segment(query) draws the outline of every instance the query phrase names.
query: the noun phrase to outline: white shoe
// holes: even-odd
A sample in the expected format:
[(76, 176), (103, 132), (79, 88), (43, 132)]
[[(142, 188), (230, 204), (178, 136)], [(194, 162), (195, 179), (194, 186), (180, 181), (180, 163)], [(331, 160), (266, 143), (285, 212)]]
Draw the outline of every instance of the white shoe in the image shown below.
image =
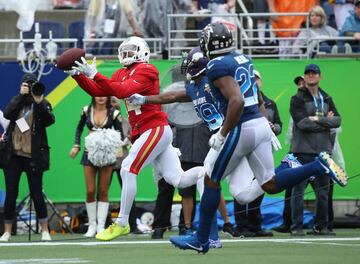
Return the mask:
[(84, 234), (84, 237), (95, 237), (95, 236), (97, 233), (97, 227), (93, 225), (89, 225), (87, 232)]
[(0, 238), (0, 242), (8, 242), (10, 240), (11, 234), (8, 232), (4, 232), (2, 236)]
[(42, 235), (41, 238), (42, 241), (51, 241), (52, 240), (48, 231), (44, 231), (40, 234)]

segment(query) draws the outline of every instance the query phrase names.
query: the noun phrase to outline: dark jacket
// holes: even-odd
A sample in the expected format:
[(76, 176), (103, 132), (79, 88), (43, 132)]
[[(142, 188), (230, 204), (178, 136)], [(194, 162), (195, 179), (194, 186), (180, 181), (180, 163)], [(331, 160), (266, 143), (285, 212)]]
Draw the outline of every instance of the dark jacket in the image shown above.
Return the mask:
[(269, 121), (274, 124), (274, 131), (273, 131), (275, 135), (279, 135), (281, 133), (282, 129), (282, 123), (279, 114), (278, 109), (276, 103), (261, 92), (264, 102), (264, 106), (266, 110), (267, 116), (266, 116)]
[[(49, 149), (46, 130), (45, 128), (55, 123), (55, 118), (52, 112), (52, 108), (49, 102), (45, 99), (40, 103), (38, 104), (33, 101), (33, 122), (31, 126), (31, 157), (32, 161), (31, 164), (34, 171), (45, 171), (49, 169), (49, 162), (50, 158)], [(10, 123), (7, 132), (6, 131), (8, 140), (12, 141), (12, 134), (16, 125), (16, 121), (19, 117), (20, 112), (23, 108), (26, 102), (26, 96), (20, 94), (13, 97), (10, 102), (7, 106), (4, 111), (4, 117), (10, 121)], [(7, 152), (8, 155), (12, 156), (12, 144), (10, 144), (10, 151)], [(4, 167), (7, 165), (5, 163)]]
[[(324, 102), (323, 111), (323, 116), (319, 117), (319, 122), (314, 122), (309, 119), (310, 116), (315, 116), (317, 110), (312, 96), (308, 90), (305, 87), (298, 90), (297, 94), (291, 98), (290, 113), (294, 121), (293, 136), (291, 144), (291, 152), (295, 153), (318, 154), (323, 151), (332, 152), (332, 145), (330, 129), (339, 127), (341, 123), (341, 119), (339, 114), (331, 97), (321, 89), (319, 87), (319, 92), (321, 93)], [(334, 113), (334, 117), (326, 117), (329, 111)], [(319, 101), (318, 106), (321, 104)]]
[(175, 127), (173, 146), (179, 148), (181, 153), (180, 160), (183, 162), (195, 163), (202, 164), (210, 148), (208, 142), (212, 134), (208, 128), (203, 122), (199, 125), (194, 127), (189, 128), (185, 128)]

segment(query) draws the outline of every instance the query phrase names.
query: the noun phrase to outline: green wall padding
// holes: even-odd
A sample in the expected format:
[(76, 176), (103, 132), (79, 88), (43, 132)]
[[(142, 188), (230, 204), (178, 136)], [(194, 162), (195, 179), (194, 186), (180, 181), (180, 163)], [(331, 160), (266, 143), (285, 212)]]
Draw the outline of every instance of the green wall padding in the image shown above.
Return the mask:
[[(56, 202), (83, 202), (85, 198), (85, 186), (82, 166), (79, 163), (81, 157), (80, 152), (76, 159), (72, 160), (68, 155), (73, 143), (75, 129), (81, 113), (82, 107), (90, 102), (90, 97), (78, 87), (53, 109), (56, 116), (56, 124), (48, 129), (49, 142), (51, 147), (51, 170), (44, 174), (44, 189), (49, 198)], [(346, 169), (350, 177), (360, 173), (359, 157), (357, 152), (360, 148), (359, 133), (360, 109), (358, 105), (360, 98), (360, 87), (358, 77), (360, 66), (360, 61), (353, 59), (321, 59), (314, 61), (321, 67), (323, 79), (320, 86), (333, 96), (334, 101), (342, 117), (342, 132), (339, 137), (346, 163)], [(296, 88), (293, 82), (294, 77), (303, 74), (303, 69), (310, 61), (302, 60), (254, 60), (254, 67), (261, 73), (263, 81), (263, 91), (269, 97), (276, 100), (283, 124), (283, 131), (279, 138), (284, 148), (275, 154), (276, 165), (290, 148), (284, 142), (285, 134), (287, 130), (289, 118), (289, 105), (291, 96), (295, 94)], [(148, 167), (138, 175), (138, 186), (137, 201), (154, 201), (156, 197), (156, 189), (152, 175), (152, 168)], [(351, 179), (346, 189), (336, 186), (333, 199), (360, 199), (360, 177)], [(167, 85), (170, 81), (168, 71), (177, 61), (153, 61), (160, 73), (160, 80)], [(100, 65), (98, 70), (109, 77), (119, 66), (118, 61), (107, 61)], [(111, 201), (118, 201), (121, 191), (116, 177), (114, 176), (109, 195)], [(21, 198), (28, 193), (27, 180), (23, 175), (19, 196)], [(226, 199), (231, 199), (225, 183), (223, 188)], [(0, 174), (0, 188), (5, 190), (3, 175)], [(308, 194), (305, 199), (313, 199), (314, 195)], [(279, 193), (278, 198), (283, 196)]]

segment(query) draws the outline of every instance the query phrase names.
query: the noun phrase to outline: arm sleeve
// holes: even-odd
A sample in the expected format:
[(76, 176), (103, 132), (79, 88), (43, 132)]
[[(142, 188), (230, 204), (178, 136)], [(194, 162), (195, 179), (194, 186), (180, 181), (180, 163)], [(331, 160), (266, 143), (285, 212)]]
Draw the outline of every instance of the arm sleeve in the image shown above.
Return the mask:
[(274, 104), (274, 122), (273, 122), (275, 129), (274, 133), (276, 134), (274, 135), (279, 135), (281, 133), (282, 129), (282, 124), (279, 113), (278, 109), (275, 103)]
[(18, 118), (23, 105), (24, 97), (24, 96), (20, 94), (15, 96), (14, 96), (4, 110), (4, 112), (3, 113), (5, 118), (11, 121), (16, 121)]
[(77, 126), (75, 134), (75, 140), (74, 142), (75, 144), (80, 146), (81, 144), (81, 137), (86, 121), (86, 114), (83, 110), (83, 112), (81, 116), (80, 120)]
[(115, 72), (111, 79), (99, 73), (95, 74), (94, 80), (92, 80), (83, 75), (75, 76), (73, 77), (84, 91), (93, 96), (115, 96), (122, 99), (126, 98), (130, 96), (135, 93), (143, 94), (145, 90), (146, 91), (153, 88), (153, 78), (158, 75), (154, 67), (149, 65), (145, 65), (144, 67), (137, 67), (131, 77), (127, 78), (123, 81), (119, 81), (117, 77), (117, 72)]
[(304, 106), (304, 102), (302, 100), (298, 99), (296, 95), (291, 98), (291, 100), (290, 111), (292, 119), (294, 120), (294, 123), (299, 129), (311, 132), (318, 132), (322, 131), (327, 130), (327, 129), (313, 121), (310, 120), (308, 114), (303, 106)]
[(340, 127), (341, 123), (341, 118), (339, 114), (331, 97), (330, 96), (329, 105), (329, 111), (331, 111), (335, 114), (334, 115), (333, 117), (323, 117), (319, 118), (319, 124), (324, 127), (327, 128), (336, 128)]
[(34, 111), (36, 114), (36, 120), (35, 120), (39, 125), (40, 123), (43, 127), (47, 127), (55, 123), (55, 117), (52, 111), (52, 107), (50, 103), (46, 100), (44, 100), (38, 104), (36, 103), (32, 104), (34, 105)]
[(296, 46), (305, 46), (307, 43), (307, 39), (306, 41), (307, 35), (307, 31), (303, 29), (304, 30), (301, 30), (299, 34), (295, 40), (294, 44), (292, 49), (293, 53), (298, 54), (302, 54), (302, 48)]
[(345, 21), (343, 25), (339, 34), (340, 36), (344, 36), (348, 35), (345, 33), (349, 32), (353, 32), (355, 31), (351, 26), (350, 17), (348, 17)]
[(120, 113), (120, 111), (114, 119), (113, 126), (115, 130), (120, 132), (121, 138), (121, 140), (124, 140), (124, 133), (122, 127), (122, 119)]

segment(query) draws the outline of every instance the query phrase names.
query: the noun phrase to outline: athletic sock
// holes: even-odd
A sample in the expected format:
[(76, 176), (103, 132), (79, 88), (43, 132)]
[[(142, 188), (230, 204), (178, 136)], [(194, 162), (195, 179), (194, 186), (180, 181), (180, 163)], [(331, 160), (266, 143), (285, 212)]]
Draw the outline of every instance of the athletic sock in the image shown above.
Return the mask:
[(292, 187), (297, 184), (311, 177), (312, 176), (320, 175), (324, 174), (326, 170), (321, 164), (318, 160), (313, 162), (309, 163), (297, 168), (285, 169), (278, 171), (275, 175), (275, 182), (279, 191), (279, 192), (285, 189)]
[(203, 196), (202, 196), (200, 204), (200, 215), (199, 226), (196, 234), (198, 239), (200, 243), (204, 244), (208, 242), (211, 226), (211, 224), (214, 218), (220, 202), (220, 197), (221, 189), (219, 188), (213, 188), (205, 187)]
[(215, 212), (215, 215), (211, 224), (210, 233), (210, 234), (209, 238), (213, 240), (218, 240), (219, 238), (218, 232), (217, 219), (217, 215)]
[(122, 184), (123, 182), (122, 189), (120, 206), (120, 210), (116, 223), (123, 227), (127, 225), (128, 225), (130, 211), (134, 201), (137, 190), (137, 188), (136, 175), (130, 172), (123, 169), (121, 171)]

